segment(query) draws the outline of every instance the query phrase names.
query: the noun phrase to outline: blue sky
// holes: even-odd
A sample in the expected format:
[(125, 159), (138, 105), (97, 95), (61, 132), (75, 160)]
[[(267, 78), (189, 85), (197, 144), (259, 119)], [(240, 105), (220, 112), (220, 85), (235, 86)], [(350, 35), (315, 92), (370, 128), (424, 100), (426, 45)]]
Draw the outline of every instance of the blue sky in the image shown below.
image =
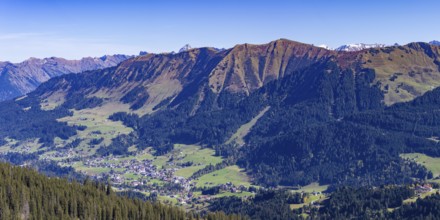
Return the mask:
[(157, 52), (176, 51), (187, 42), (195, 47), (210, 46), (222, 48), (228, 48), (241, 43), (264, 43), (281, 38), (285, 38), (311, 44), (326, 44), (333, 47), (348, 43), (367, 43), (404, 44), (415, 41), (423, 41), (440, 40), (440, 12), (440, 1), (400, 0), (312, 0), (292, 1), (270, 0), (265, 1), (235, 0), (176, 1), (158, 0), (149, 1), (123, 0), (118, 1), (106, 0), (39, 0), (0, 0), (0, 60), (18, 62), (31, 57), (46, 57), (55, 56), (75, 59), (86, 56), (100, 56), (106, 54), (136, 54), (140, 51)]

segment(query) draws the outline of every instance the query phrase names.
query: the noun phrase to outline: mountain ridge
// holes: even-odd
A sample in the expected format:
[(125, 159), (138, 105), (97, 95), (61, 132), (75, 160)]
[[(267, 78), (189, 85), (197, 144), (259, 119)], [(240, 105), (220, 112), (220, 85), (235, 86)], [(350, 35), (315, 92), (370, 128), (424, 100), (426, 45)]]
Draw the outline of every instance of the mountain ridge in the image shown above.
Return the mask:
[[(300, 69), (324, 59), (333, 59), (343, 68), (358, 71), (363, 68), (372, 68), (379, 74), (374, 83), (380, 84), (382, 90), (386, 92), (384, 101), (388, 104), (411, 100), (415, 97), (440, 85), (440, 78), (438, 78), (438, 59), (439, 50), (437, 46), (428, 46), (434, 56), (421, 47), (414, 46), (410, 44), (403, 46), (392, 46), (384, 48), (372, 48), (361, 51), (348, 52), (340, 51), (332, 51), (310, 45), (284, 39), (280, 39), (266, 44), (257, 45), (253, 44), (239, 44), (232, 48), (222, 51), (218, 51), (211, 47), (198, 48), (175, 54), (149, 54), (128, 60), (122, 63), (116, 68), (114, 76), (109, 76), (106, 80), (116, 85), (122, 85), (125, 78), (134, 84), (143, 84), (150, 95), (149, 106), (147, 112), (151, 112), (153, 107), (165, 99), (174, 97), (183, 89), (182, 85), (192, 81), (196, 75), (202, 74), (208, 81), (207, 85), (214, 93), (219, 93), (224, 90), (230, 92), (248, 94), (259, 88), (268, 82), (282, 77), (287, 73)], [(212, 68), (190, 71), (193, 66), (205, 59), (209, 60), (213, 59), (210, 64)], [(131, 87), (126, 85), (116, 90), (118, 94), (128, 92)], [(107, 88), (105, 92), (110, 99), (114, 93)], [(392, 57), (402, 63), (397, 66)], [(187, 58), (191, 65), (183, 63)], [(118, 95), (114, 100), (120, 99), (123, 95)], [(407, 60), (404, 54), (409, 56)], [(182, 84), (182, 80), (187, 82)], [(423, 45), (428, 44), (416, 43)]]
[(130, 56), (117, 54), (115, 55), (107, 55), (100, 57), (86, 57), (79, 60), (68, 60), (63, 58), (53, 57), (40, 59), (38, 58), (30, 58), (20, 63), (0, 62), (0, 100), (5, 100), (20, 96), (32, 91), (40, 84), (53, 77), (69, 73), (79, 73), (84, 71), (104, 68), (114, 66), (133, 56)]

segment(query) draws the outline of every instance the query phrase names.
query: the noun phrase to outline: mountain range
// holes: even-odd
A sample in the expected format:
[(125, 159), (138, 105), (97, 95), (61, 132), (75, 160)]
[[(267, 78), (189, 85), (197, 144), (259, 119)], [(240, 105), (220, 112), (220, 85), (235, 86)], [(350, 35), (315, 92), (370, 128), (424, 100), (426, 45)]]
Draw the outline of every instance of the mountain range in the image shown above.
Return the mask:
[(61, 58), (53, 57), (41, 59), (35, 58), (31, 58), (20, 63), (0, 62), (0, 101), (14, 98), (23, 95), (32, 91), (42, 83), (53, 77), (70, 73), (77, 73), (110, 67), (114, 66), (127, 59), (128, 59), (134, 56), (120, 55), (110, 55), (108, 56), (104, 56), (97, 58), (88, 57), (77, 60), (68, 60)]
[[(355, 43), (351, 44), (348, 44), (342, 45), (334, 49), (325, 44), (319, 45), (317, 46), (319, 47), (330, 50), (343, 51), (358, 51), (367, 49), (372, 48), (381, 48), (389, 46), (385, 44), (374, 43), (376, 44)], [(440, 45), (440, 42), (435, 40), (434, 41), (430, 41), (429, 44), (436, 45)], [(397, 43), (393, 45), (391, 46), (399, 46)]]
[[(263, 45), (254, 45), (248, 44), (238, 45), (228, 50), (222, 51), (212, 48), (197, 48), (175, 54), (149, 54), (128, 60), (110, 71), (108, 74), (99, 76), (100, 80), (104, 80), (111, 84), (111, 90), (107, 84), (90, 85), (95, 90), (88, 89), (87, 95), (92, 96), (98, 92), (104, 92), (106, 97), (104, 102), (117, 102), (135, 88), (142, 88), (142, 92), (148, 94), (148, 99), (137, 109), (142, 109), (146, 112), (152, 112), (155, 105), (168, 98), (177, 98), (191, 85), (206, 86), (206, 89), (197, 89), (204, 93), (209, 91), (215, 94), (220, 94), (224, 92), (248, 95), (272, 81), (280, 79), (296, 71), (306, 69), (325, 60), (336, 62), (339, 67), (345, 70), (359, 71), (359, 69), (371, 69), (375, 71), (375, 77), (373, 82), (384, 94), (383, 102), (388, 105), (400, 102), (409, 101), (438, 86), (440, 82), (438, 64), (438, 48), (425, 43), (413, 43), (403, 46), (395, 46), (383, 48), (377, 48), (349, 53), (327, 50), (309, 45), (282, 39)], [(52, 93), (63, 86), (58, 84)], [(87, 78), (91, 73), (80, 75)]]
[[(217, 156), (221, 156), (226, 159), (218, 167), (237, 165), (245, 169), (254, 183), (262, 186), (305, 185), (315, 182), (334, 185), (378, 185), (386, 183), (406, 183), (416, 179), (435, 178), (426, 168), (400, 157), (402, 153), (418, 152), (440, 157), (436, 145), (440, 136), (438, 116), (440, 73), (440, 47), (426, 43), (411, 43), (406, 45), (364, 49), (360, 51), (335, 51), (284, 39), (280, 39), (263, 45), (243, 44), (221, 51), (214, 48), (196, 48), (173, 54), (148, 54), (131, 58), (114, 67), (74, 74), (67, 74), (52, 78), (24, 97), (0, 104), (0, 139), (5, 145), (12, 143), (17, 146), (38, 138), (41, 153), (56, 151), (61, 140), (72, 147), (75, 141), (86, 142), (77, 135), (92, 126), (96, 130), (97, 120), (94, 125), (80, 126), (64, 122), (66, 117), (84, 118), (89, 114), (98, 114), (114, 122), (120, 123), (129, 128), (130, 133), (115, 133), (110, 141), (99, 141), (89, 147), (96, 153), (90, 157), (99, 157), (109, 155), (130, 155), (152, 148), (156, 155), (168, 154), (176, 144), (195, 144), (215, 150)], [(99, 132), (89, 133), (99, 137)], [(201, 173), (209, 171), (199, 168)], [(78, 150), (78, 155), (86, 155)]]
[[(134, 56), (122, 55), (108, 55), (97, 58), (88, 57), (77, 60), (68, 60), (61, 58), (53, 57), (41, 59), (31, 58), (20, 63), (0, 62), (0, 83), (1, 87), (0, 92), (0, 101), (7, 100), (26, 94), (34, 90), (37, 86), (51, 78), (57, 76), (70, 73), (77, 73), (115, 66), (125, 60), (133, 57)], [(368, 44), (361, 43), (357, 44), (351, 44), (343, 45), (335, 49), (335, 51), (349, 51), (353, 52), (373, 48), (381, 48), (387, 46), (384, 44)], [(188, 51), (192, 48), (188, 43), (179, 50), (179, 53)], [(334, 50), (326, 45), (317, 46), (329, 50)], [(428, 44), (436, 45), (440, 45), (439, 41), (432, 41)], [(138, 55), (147, 55), (147, 52), (142, 52)], [(223, 49), (212, 48), (218, 51), (222, 51), (226, 49)]]

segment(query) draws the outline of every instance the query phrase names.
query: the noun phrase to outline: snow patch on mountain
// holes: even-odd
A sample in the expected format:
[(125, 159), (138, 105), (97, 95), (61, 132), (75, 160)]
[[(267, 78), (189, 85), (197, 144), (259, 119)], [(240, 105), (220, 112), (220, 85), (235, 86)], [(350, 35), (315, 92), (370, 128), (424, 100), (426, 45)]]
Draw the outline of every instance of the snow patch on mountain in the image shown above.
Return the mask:
[(371, 48), (382, 48), (387, 46), (384, 44), (370, 44), (358, 43), (356, 44), (351, 44), (343, 45), (335, 49), (337, 51), (358, 51)]
[(320, 44), (322, 45), (317, 45), (317, 47), (323, 48), (328, 50), (332, 50), (332, 48), (325, 44)]

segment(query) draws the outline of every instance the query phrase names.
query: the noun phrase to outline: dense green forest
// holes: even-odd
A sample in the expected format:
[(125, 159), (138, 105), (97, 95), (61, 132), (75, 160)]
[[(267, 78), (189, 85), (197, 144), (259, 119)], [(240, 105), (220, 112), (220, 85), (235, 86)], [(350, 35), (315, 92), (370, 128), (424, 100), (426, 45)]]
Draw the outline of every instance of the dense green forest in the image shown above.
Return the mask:
[(209, 208), (212, 211), (223, 211), (229, 214), (239, 214), (248, 216), (252, 219), (264, 220), (267, 219), (282, 219), (286, 220), (297, 219), (301, 219), (298, 214), (293, 212), (290, 208), (289, 203), (301, 203), (295, 199), (296, 195), (292, 195), (284, 191), (259, 191), (254, 198), (251, 198), (244, 200), (242, 198), (234, 197), (225, 197), (214, 200), (210, 205)]
[(10, 138), (21, 141), (23, 140), (39, 138), (40, 143), (48, 144), (52, 144), (55, 137), (59, 137), (63, 139), (67, 139), (71, 136), (76, 134), (77, 128), (69, 126), (65, 123), (59, 122), (55, 119), (71, 115), (71, 113), (65, 108), (60, 108), (50, 111), (45, 111), (41, 110), (39, 101), (34, 97), (30, 97), (16, 102), (14, 101), (7, 101), (2, 103), (0, 107), (0, 132), (0, 142), (5, 143), (5, 138)]
[(383, 187), (375, 188), (366, 187), (358, 188), (344, 187), (339, 189), (332, 193), (329, 199), (323, 202), (323, 207), (314, 213), (318, 217), (330, 219), (383, 219), (389, 217), (389, 209), (399, 208), (403, 205), (403, 201), (415, 195), (414, 189), (412, 189), (407, 186), (403, 187), (397, 186), (381, 186)]
[(435, 194), (423, 199), (418, 199), (415, 203), (409, 204), (403, 206), (399, 209), (395, 210), (392, 214), (389, 215), (390, 218), (397, 219), (419, 220), (426, 219), (438, 219), (440, 215), (440, 194)]
[(329, 199), (323, 202), (323, 208), (312, 210), (311, 217), (318, 219), (439, 219), (440, 194), (436, 193), (425, 198), (420, 198), (412, 203), (404, 203), (404, 200), (414, 196), (414, 190), (406, 186), (384, 186), (376, 188), (366, 187), (358, 188), (344, 187), (332, 193)]
[(132, 199), (125, 197), (117, 196), (110, 185), (91, 181), (86, 178), (82, 184), (75, 182), (69, 182), (65, 179), (55, 178), (49, 178), (34, 171), (26, 168), (15, 167), (1, 162), (0, 167), (0, 219), (149, 219), (153, 220), (162, 219), (228, 219), (235, 220), (244, 219), (239, 215), (232, 215), (228, 216), (223, 213), (209, 213), (202, 217), (194, 213), (188, 213), (178, 208), (156, 203), (145, 202), (137, 199)]
[(299, 209), (291, 210), (288, 204), (296, 204), (301, 203), (302, 194), (285, 191), (275, 191), (267, 190), (259, 191), (254, 198), (243, 199), (236, 197), (225, 197), (214, 200), (208, 208), (212, 211), (221, 210), (229, 214), (233, 213), (250, 216), (253, 219), (356, 219), (438, 219), (440, 202), (440, 194), (436, 193), (423, 199), (419, 198), (414, 203), (404, 203), (405, 200), (414, 196), (415, 192), (413, 187), (407, 186), (386, 185), (378, 187), (362, 187), (358, 188), (348, 187), (342, 187), (331, 193), (328, 198), (321, 202), (317, 202), (312, 205), (306, 205)]
[[(300, 129), (286, 129), (283, 133), (261, 141), (255, 141), (258, 137), (254, 134), (250, 138), (248, 148), (240, 149), (244, 154), (240, 163), (251, 170), (261, 182), (269, 185), (286, 184), (306, 184), (318, 180), (322, 183), (329, 183), (357, 185), (378, 185), (388, 183), (407, 183), (412, 180), (407, 177), (416, 177), (421, 179), (432, 178), (432, 174), (419, 165), (409, 161), (404, 161), (399, 157), (399, 153), (419, 152), (434, 156), (440, 156), (437, 142), (427, 139), (440, 136), (439, 118), (440, 114), (437, 110), (439, 106), (440, 89), (436, 89), (411, 102), (397, 105), (382, 109), (366, 111), (345, 116), (339, 120), (304, 127)], [(260, 132), (262, 131), (255, 128), (254, 133)]]

